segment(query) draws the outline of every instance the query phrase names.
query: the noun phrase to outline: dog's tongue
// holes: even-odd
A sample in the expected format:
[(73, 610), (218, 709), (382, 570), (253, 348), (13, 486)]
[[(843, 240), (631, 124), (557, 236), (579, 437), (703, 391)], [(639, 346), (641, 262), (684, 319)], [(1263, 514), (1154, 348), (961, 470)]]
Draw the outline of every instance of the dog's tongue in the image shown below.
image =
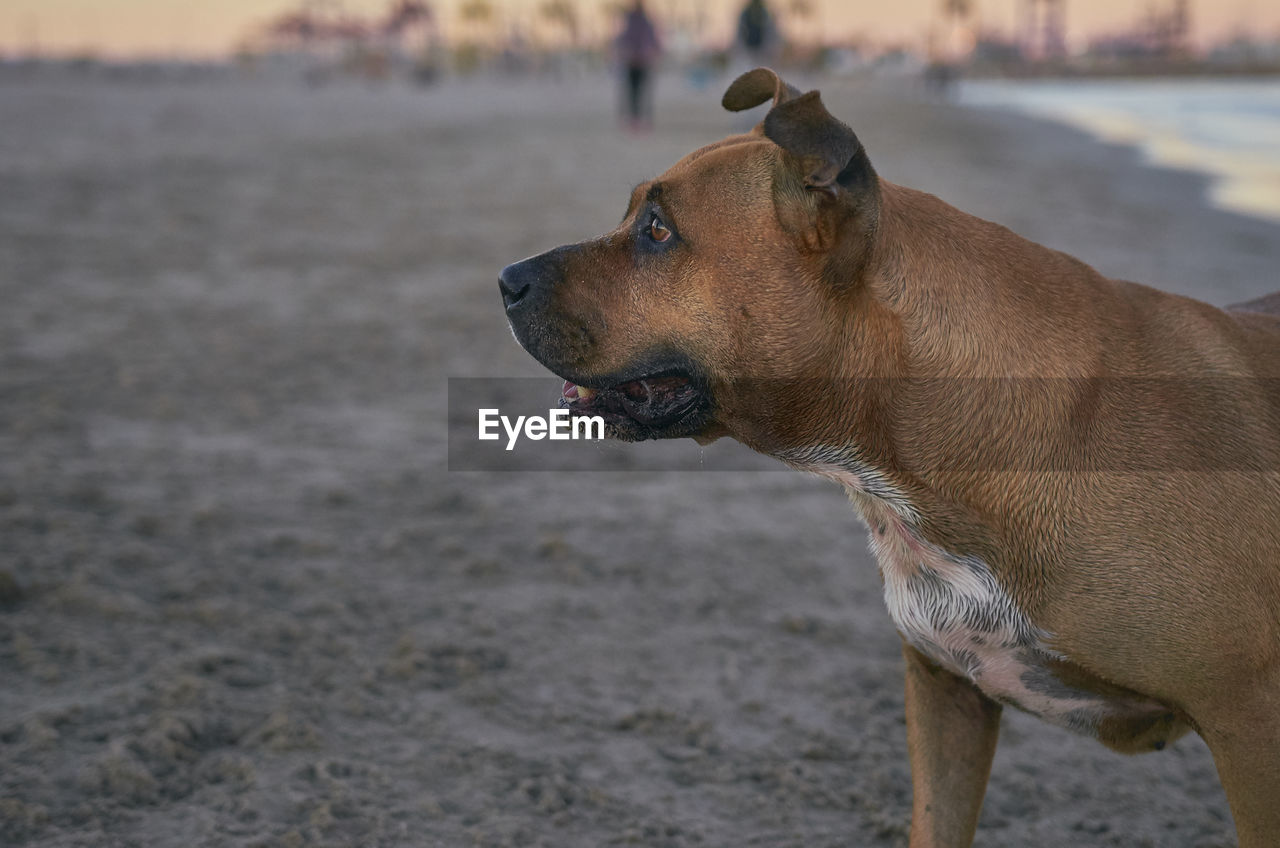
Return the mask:
[(562, 390), (562, 394), (565, 399), (570, 401), (578, 399), (588, 400), (596, 393), (592, 390), (575, 384), (570, 381), (565, 380)]

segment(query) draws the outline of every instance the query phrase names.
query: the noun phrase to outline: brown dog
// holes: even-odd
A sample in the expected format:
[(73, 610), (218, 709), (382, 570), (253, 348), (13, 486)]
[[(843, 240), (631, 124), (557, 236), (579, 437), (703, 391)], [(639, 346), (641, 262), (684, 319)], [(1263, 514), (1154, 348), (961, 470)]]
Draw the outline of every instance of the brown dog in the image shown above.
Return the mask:
[(925, 195), (878, 179), (854, 132), (827, 113), (816, 91), (802, 95), (763, 68), (735, 80), (722, 101), (732, 111), (774, 101), (761, 126), (691, 153), (656, 181), (635, 188), (622, 225), (598, 239), (560, 248), (503, 269), (500, 290), (519, 343), (566, 382), (563, 401), (576, 413), (602, 415), (620, 439), (733, 436), (752, 448), (841, 483), (870, 530), (890, 612), (905, 640), (907, 729), (914, 788), (911, 846), (965, 846), (972, 841), (1005, 703), (1129, 752), (1156, 750), (1193, 728), (1214, 753), (1244, 847), (1280, 845), (1280, 317), (1229, 311), (1099, 275), (1094, 269)]

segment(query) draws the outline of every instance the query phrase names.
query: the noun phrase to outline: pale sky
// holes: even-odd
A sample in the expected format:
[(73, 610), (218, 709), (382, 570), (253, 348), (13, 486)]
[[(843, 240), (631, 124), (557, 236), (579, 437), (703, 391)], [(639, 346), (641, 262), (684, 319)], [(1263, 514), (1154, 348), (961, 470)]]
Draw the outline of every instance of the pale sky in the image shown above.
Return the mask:
[[(173, 55), (224, 56), (258, 23), (300, 4), (293, 0), (11, 0), (0, 1), (0, 52), (13, 53), (35, 46), (48, 53), (91, 52), (104, 56)], [(810, 0), (820, 13), (828, 40), (854, 33), (918, 45), (942, 0)], [(1216, 40), (1247, 24), (1248, 32), (1280, 38), (1280, 3), (1275, 0), (1191, 0), (1192, 31), (1198, 44)], [(1149, 7), (1166, 5), (1171, 0), (1067, 0), (1068, 38), (1077, 43), (1091, 35), (1124, 29)], [(1020, 0), (974, 0), (981, 20), (1007, 32), (1014, 28)], [(740, 0), (702, 0), (714, 30), (726, 36)], [(528, 18), (543, 0), (491, 0), (507, 18)], [(356, 15), (381, 15), (391, 0), (342, 0), (341, 5)], [(688, 0), (649, 0), (650, 9), (661, 22), (665, 10), (689, 10), (694, 4)], [(432, 4), (447, 27), (464, 0), (433, 0)], [(606, 6), (604, 0), (578, 0), (578, 8), (591, 14)], [(790, 0), (775, 0), (774, 7), (790, 6)]]

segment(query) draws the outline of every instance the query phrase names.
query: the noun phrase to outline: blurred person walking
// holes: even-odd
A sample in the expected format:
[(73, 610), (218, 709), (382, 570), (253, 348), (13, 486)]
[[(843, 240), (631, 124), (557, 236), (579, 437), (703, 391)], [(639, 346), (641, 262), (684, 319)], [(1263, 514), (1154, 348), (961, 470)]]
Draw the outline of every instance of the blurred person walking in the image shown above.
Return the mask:
[(643, 0), (637, 0), (625, 14), (621, 31), (616, 40), (616, 48), (625, 86), (624, 103), (626, 118), (632, 131), (643, 131), (651, 128), (653, 123), (652, 80), (652, 71), (661, 52), (661, 43), (654, 24), (646, 10)]
[(775, 18), (763, 0), (749, 0), (739, 15), (737, 34), (737, 44), (747, 63), (748, 68), (772, 65), (776, 50), (781, 41)]

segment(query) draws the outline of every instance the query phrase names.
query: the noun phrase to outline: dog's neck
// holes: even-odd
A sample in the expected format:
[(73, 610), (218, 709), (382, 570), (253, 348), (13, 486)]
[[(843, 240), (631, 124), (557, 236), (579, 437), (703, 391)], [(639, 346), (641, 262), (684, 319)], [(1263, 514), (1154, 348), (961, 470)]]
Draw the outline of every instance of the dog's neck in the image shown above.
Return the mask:
[(1096, 375), (1102, 340), (1081, 334), (1080, 327), (1091, 325), (1081, 313), (1095, 313), (1111, 293), (1109, 283), (1077, 260), (1024, 239), (1001, 226), (962, 213), (932, 195), (884, 182), (880, 222), (871, 264), (862, 277), (873, 306), (892, 314), (902, 333), (885, 355), (900, 358), (902, 370), (912, 377), (1068, 377)]
[[(1080, 315), (1112, 306), (1110, 283), (1069, 257), (1034, 244), (999, 226), (963, 215), (932, 196), (883, 182), (883, 201), (875, 244), (860, 280), (849, 281), (848, 294), (863, 301), (846, 312), (849, 324), (836, 357), (839, 386), (828, 402), (840, 405), (835, 414), (805, 416), (828, 427), (772, 453), (790, 464), (837, 480), (859, 499), (870, 498), (911, 526), (945, 523), (952, 538), (986, 536), (981, 517), (998, 501), (1003, 515), (1018, 515), (1018, 501), (1034, 503), (1037, 474), (993, 484), (994, 475), (970, 473), (999, 469), (1019, 452), (1019, 437), (1045, 434), (1070, 417), (1071, 394), (1053, 391), (1055, 378), (1094, 376), (1104, 369), (1105, 341), (1079, 330), (1106, 324)], [(1033, 406), (1019, 403), (1016, 392), (1049, 387)], [(1015, 394), (1006, 405), (983, 400), (992, 387)], [(958, 457), (965, 464), (962, 474), (950, 471)]]

